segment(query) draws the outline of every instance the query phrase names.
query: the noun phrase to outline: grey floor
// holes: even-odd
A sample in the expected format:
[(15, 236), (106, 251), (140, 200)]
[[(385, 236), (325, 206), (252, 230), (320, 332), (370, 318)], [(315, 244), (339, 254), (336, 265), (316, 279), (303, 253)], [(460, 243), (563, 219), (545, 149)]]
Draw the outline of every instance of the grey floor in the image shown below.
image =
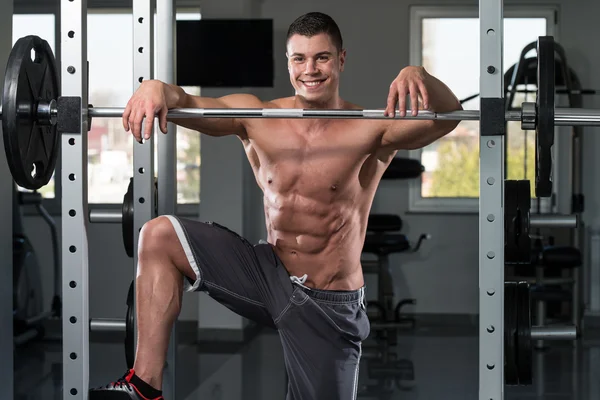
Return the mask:
[[(401, 372), (398, 379), (386, 381), (373, 379), (375, 361), (368, 359), (376, 342), (369, 340), (365, 345), (365, 355), (360, 368), (359, 399), (452, 400), (478, 399), (478, 338), (473, 330), (420, 328), (400, 335), (396, 351), (396, 364)], [(281, 347), (278, 336), (270, 330), (258, 333), (248, 344), (181, 344), (178, 350), (177, 373), (177, 399), (228, 400), (256, 400), (285, 399), (286, 380)], [(534, 355), (534, 385), (523, 387), (505, 387), (505, 398), (513, 400), (546, 399), (550, 400), (583, 399), (600, 400), (600, 341), (585, 338), (575, 344), (552, 342), (550, 348)], [(49, 341), (30, 345), (15, 352), (15, 399), (62, 399), (61, 343)], [(90, 343), (90, 385), (97, 386), (114, 380), (126, 372), (122, 342), (95, 340)]]

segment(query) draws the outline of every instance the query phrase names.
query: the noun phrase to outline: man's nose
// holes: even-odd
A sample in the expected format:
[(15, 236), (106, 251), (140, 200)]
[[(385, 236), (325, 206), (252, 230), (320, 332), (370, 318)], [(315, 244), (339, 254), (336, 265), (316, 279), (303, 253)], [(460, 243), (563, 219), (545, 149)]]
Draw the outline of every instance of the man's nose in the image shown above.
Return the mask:
[(313, 74), (317, 72), (316, 64), (314, 60), (308, 60), (306, 63), (305, 69), (305, 73), (308, 74)]

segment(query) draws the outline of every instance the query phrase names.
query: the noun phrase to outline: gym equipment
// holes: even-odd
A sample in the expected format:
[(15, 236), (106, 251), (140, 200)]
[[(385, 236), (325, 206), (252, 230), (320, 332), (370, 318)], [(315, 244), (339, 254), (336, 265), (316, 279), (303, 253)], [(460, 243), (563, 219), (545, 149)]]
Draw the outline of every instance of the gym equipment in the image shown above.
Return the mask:
[(576, 326), (564, 326), (548, 327), (532, 326), (531, 317), (531, 297), (529, 284), (525, 282), (506, 281), (504, 290), (505, 318), (504, 335), (505, 357), (504, 369), (506, 384), (511, 385), (531, 385), (533, 378), (532, 354), (534, 340), (561, 340), (568, 339), (573, 340), (577, 338), (578, 332)]
[[(47, 183), (51, 177), (58, 152), (58, 135), (72, 130), (78, 126), (77, 118), (81, 110), (81, 99), (58, 95), (58, 79), (54, 57), (46, 41), (36, 36), (28, 36), (18, 40), (13, 49), (8, 63), (2, 103), (2, 116), (5, 139), (5, 149), (13, 177), (20, 186), (32, 189), (38, 189)], [(507, 111), (502, 119), (506, 121), (521, 121), (524, 129), (536, 129), (536, 196), (547, 197), (552, 193), (551, 171), (551, 152), (555, 125), (591, 125), (600, 126), (600, 111), (581, 109), (554, 109), (554, 43), (552, 37), (540, 37), (538, 41), (538, 87), (536, 104), (524, 104), (521, 112)], [(323, 110), (301, 109), (173, 109), (168, 112), (169, 118), (302, 118), (385, 119), (384, 110)], [(480, 111), (460, 111), (442, 113), (421, 111), (414, 118), (409, 111), (404, 118), (397, 113), (394, 118), (437, 120), (480, 120)], [(102, 108), (86, 107), (88, 118), (109, 117), (122, 117), (125, 108)], [(36, 62), (30, 62), (30, 55), (33, 50), (36, 54)], [(40, 127), (40, 133), (36, 132), (32, 127)], [(36, 85), (29, 80), (40, 83)]]
[[(58, 155), (59, 141), (56, 124), (51, 112), (59, 93), (59, 81), (55, 58), (50, 47), (46, 41), (36, 36), (28, 36), (18, 40), (10, 54), (6, 70), (2, 100), (2, 125), (6, 154), (11, 173), (20, 186), (29, 189), (36, 190), (48, 183), (52, 176)], [(49, 99), (48, 104), (44, 103), (41, 99)], [(32, 50), (36, 54), (32, 60)]]
[[(41, 202), (42, 198), (40, 194), (36, 192), (31, 193), (21, 192), (13, 184), (13, 319), (14, 341), (16, 346), (22, 345), (30, 341), (43, 337), (45, 333), (43, 322), (48, 319), (61, 316), (60, 279), (60, 262), (59, 257), (58, 234), (55, 222), (43, 206)], [(23, 230), (21, 206), (33, 205), (50, 228), (53, 253), (53, 294), (50, 310), (44, 312), (43, 293), (40, 266), (33, 247)]]
[[(19, 74), (5, 80), (2, 115), (5, 143), (18, 143), (17, 147), (5, 146), (15, 181), (23, 187), (38, 188), (48, 182), (47, 167), (58, 147), (46, 146), (43, 155), (30, 156), (24, 143), (11, 121), (32, 125), (50, 123), (61, 137), (63, 190), (62, 243), (64, 316), (63, 321), (63, 363), (64, 393), (71, 398), (82, 398), (89, 385), (87, 361), (89, 357), (88, 328), (88, 267), (86, 225), (87, 212), (86, 195), (86, 153), (88, 117), (108, 117), (122, 115), (123, 109), (91, 109), (87, 106), (86, 11), (81, 2), (61, 0), (61, 64), (66, 72), (61, 77), (60, 97), (40, 95), (33, 101), (16, 107), (18, 86), (23, 84)], [(426, 119), (480, 120), (480, 188), (479, 217), (480, 239), (479, 285), (480, 291), (479, 400), (503, 399), (504, 356), (502, 343), (504, 328), (503, 308), (504, 302), (504, 217), (502, 209), (504, 177), (502, 154), (506, 120), (521, 121), (525, 128), (532, 129), (560, 125), (600, 125), (600, 113), (594, 110), (578, 109), (554, 109), (554, 120), (541, 123), (540, 117), (548, 118), (552, 111), (537, 109), (549, 105), (544, 101), (523, 105), (521, 112), (508, 112), (504, 110), (502, 72), (503, 0), (480, 0), (481, 55), (480, 64), (481, 111), (464, 111), (453, 113), (435, 113), (421, 112), (417, 118)], [(170, 115), (178, 117), (311, 118), (384, 118), (380, 110), (171, 110)], [(134, 216), (134, 248), (138, 238), (138, 229), (155, 215), (152, 196), (154, 171), (152, 140), (134, 145), (134, 199), (137, 203)], [(150, 1), (134, 0), (134, 88), (145, 79), (152, 79), (153, 6)], [(545, 138), (538, 141), (536, 191), (537, 197), (549, 197), (551, 187), (546, 180), (552, 165), (548, 145), (554, 132), (537, 129), (537, 135)], [(174, 361), (167, 361), (163, 391), (166, 397), (175, 397), (172, 384)], [(160, 173), (162, 186), (175, 183), (174, 174), (159, 152), (159, 169), (167, 168), (165, 173)], [(172, 196), (167, 202), (161, 197), (161, 214), (175, 211), (174, 191), (159, 189), (161, 196)], [(166, 26), (164, 35), (157, 36), (167, 43), (172, 43), (172, 26)], [(546, 58), (539, 54), (538, 48), (539, 74), (547, 73)], [(157, 16), (162, 15), (161, 7), (169, 8), (172, 21), (172, 9), (165, 5), (168, 0), (159, 0)], [(22, 150), (28, 155), (24, 166), (16, 155)], [(159, 135), (159, 141), (173, 140), (172, 135)], [(36, 145), (49, 143), (38, 138), (30, 142)], [(42, 163), (43, 174), (37, 174), (37, 164)], [(17, 89), (7, 90), (6, 86), (16, 82)], [(161, 69), (172, 75), (172, 67)], [(161, 62), (172, 57), (158, 57)], [(538, 87), (538, 97), (545, 98)], [(169, 83), (173, 81), (157, 77)], [(171, 145), (159, 148), (175, 148)], [(56, 135), (49, 140), (58, 140)]]

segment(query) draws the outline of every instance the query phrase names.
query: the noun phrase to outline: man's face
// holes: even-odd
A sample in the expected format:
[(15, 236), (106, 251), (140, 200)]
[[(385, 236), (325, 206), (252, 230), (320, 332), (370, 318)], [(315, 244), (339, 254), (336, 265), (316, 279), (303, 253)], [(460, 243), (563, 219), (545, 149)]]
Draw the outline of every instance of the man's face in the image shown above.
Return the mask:
[(329, 35), (322, 33), (311, 37), (308, 37), (296, 34), (289, 38), (287, 45), (288, 68), (292, 85), (296, 89), (296, 94), (311, 102), (327, 102), (338, 92), (339, 78), (340, 74), (343, 70), (345, 59), (345, 50), (338, 52)]

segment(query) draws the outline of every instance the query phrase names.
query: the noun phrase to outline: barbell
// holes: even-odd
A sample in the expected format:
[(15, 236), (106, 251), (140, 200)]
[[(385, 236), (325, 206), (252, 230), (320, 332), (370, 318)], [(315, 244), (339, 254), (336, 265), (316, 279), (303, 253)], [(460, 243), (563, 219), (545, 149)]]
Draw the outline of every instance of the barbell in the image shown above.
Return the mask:
[[(39, 37), (34, 35), (19, 38), (12, 49), (7, 64), (0, 112), (2, 123), (6, 156), (13, 179), (20, 187), (36, 190), (48, 183), (54, 171), (60, 143), (59, 138), (62, 133), (81, 133), (82, 111), (87, 111), (87, 118), (109, 118), (122, 117), (125, 109), (116, 107), (96, 108), (82, 105), (79, 97), (60, 97), (59, 75), (54, 55), (48, 43)], [(538, 82), (536, 103), (523, 103), (521, 111), (506, 111), (504, 121), (521, 121), (522, 129), (536, 130), (536, 196), (547, 197), (552, 193), (551, 169), (552, 165), (551, 149), (554, 142), (554, 126), (559, 125), (577, 125), (600, 126), (600, 111), (586, 109), (554, 108), (554, 42), (552, 36), (538, 38), (537, 48), (538, 54)], [(183, 108), (168, 110), (167, 118), (294, 118), (359, 119), (388, 119), (383, 110), (369, 109), (355, 110), (313, 109), (203, 108), (195, 109)], [(404, 117), (395, 113), (394, 119), (443, 120), (480, 120), (482, 114), (477, 110), (464, 110), (440, 113), (422, 110), (414, 117), (409, 110)], [(67, 73), (74, 73), (73, 67), (66, 67)]]

